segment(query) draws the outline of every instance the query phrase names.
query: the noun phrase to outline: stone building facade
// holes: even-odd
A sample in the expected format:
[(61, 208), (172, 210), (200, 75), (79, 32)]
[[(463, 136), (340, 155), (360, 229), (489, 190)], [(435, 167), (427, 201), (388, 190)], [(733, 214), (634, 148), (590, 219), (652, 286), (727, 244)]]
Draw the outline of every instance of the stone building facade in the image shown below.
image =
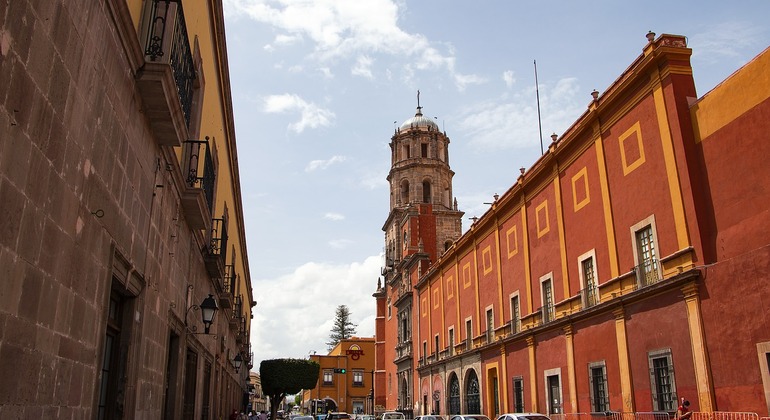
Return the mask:
[[(405, 409), (417, 414), (483, 413), (492, 418), (504, 412), (539, 412), (553, 415), (608, 412), (674, 412), (681, 398), (691, 400), (693, 411), (750, 411), (766, 417), (770, 406), (770, 329), (767, 304), (770, 261), (770, 171), (765, 161), (770, 149), (770, 48), (703, 97), (697, 97), (686, 37), (649, 33), (641, 55), (602, 93), (594, 91), (586, 112), (561, 136), (554, 135), (546, 152), (531, 168), (523, 170), (504, 194), (495, 197), (490, 209), (442, 254), (428, 255), (416, 265), (408, 249), (396, 249), (392, 270), (387, 259), (377, 293), (377, 379), (374, 397), (388, 409)], [(392, 313), (393, 302), (412, 311), (402, 318)], [(413, 375), (392, 382), (392, 375), (410, 369)]]
[[(221, 0), (186, 2), (158, 0), (15, 0), (0, 2), (0, 210), (0, 281), (0, 371), (10, 378), (0, 388), (0, 418), (145, 419), (218, 418), (244, 405), (250, 360), (249, 335), (253, 299), (246, 246)], [(217, 310), (211, 323), (204, 324), (204, 317), (214, 306)]]

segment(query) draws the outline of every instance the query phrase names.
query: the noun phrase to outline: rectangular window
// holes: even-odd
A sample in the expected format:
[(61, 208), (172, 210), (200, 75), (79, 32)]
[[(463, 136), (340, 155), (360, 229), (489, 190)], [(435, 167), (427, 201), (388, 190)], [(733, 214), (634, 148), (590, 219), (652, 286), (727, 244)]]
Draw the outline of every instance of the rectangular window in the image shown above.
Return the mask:
[(423, 363), (426, 363), (427, 357), (427, 352), (428, 354), (427, 347), (427, 341), (423, 341), (422, 351), (422, 355)]
[(593, 257), (589, 257), (581, 261), (581, 269), (584, 281), (583, 300), (584, 307), (590, 307), (595, 305), (599, 302), (598, 297), (598, 289), (596, 283), (594, 267), (594, 261)]
[(364, 371), (362, 370), (354, 370), (353, 373), (353, 384), (351, 384), (355, 387), (361, 387), (365, 384), (363, 384), (363, 379)]
[(434, 337), (434, 352), (432, 353), (436, 354), (440, 351), (439, 344), (439, 336), (437, 333)]
[(489, 308), (486, 312), (486, 342), (489, 343), (493, 342), (494, 338), (494, 330), (493, 309)]
[(549, 278), (541, 282), (543, 304), (542, 309), (542, 322), (545, 323), (552, 321), (554, 318), (554, 301), (553, 296), (551, 279)]
[(519, 376), (512, 379), (513, 385), (512, 383), (513, 395), (513, 400), (514, 412), (521, 413), (525, 412), (524, 403), (524, 393), (523, 378)]
[(609, 404), (607, 392), (607, 388), (606, 367), (604, 362), (597, 362), (589, 364), (590, 393), (591, 403), (591, 411), (595, 413), (602, 413), (609, 410)]
[(421, 146), (421, 155), (423, 158), (427, 158), (428, 156), (428, 144), (426, 143), (422, 143)]
[(333, 380), (334, 376), (333, 369), (324, 369), (323, 372), (323, 385), (333, 385)]
[(672, 358), (670, 350), (661, 350), (663, 351), (652, 352), (648, 354), (651, 382), (651, 389), (653, 401), (653, 409), (656, 411), (667, 411), (672, 412), (677, 409), (677, 399)]
[(408, 144), (404, 144), (403, 147), (403, 159), (408, 159), (411, 157), (410, 154), (410, 148)]
[(511, 309), (511, 333), (514, 334), (518, 333), (520, 330), (520, 309), (519, 296), (517, 295), (511, 297), (511, 303), (510, 301)]
[(644, 287), (653, 284), (659, 280), (658, 269), (658, 261), (656, 255), (656, 248), (653, 235), (653, 230), (652, 225), (647, 225), (636, 232), (636, 243), (638, 264), (636, 271), (640, 287)]
[(450, 327), (448, 331), (448, 355), (451, 356), (454, 354), (454, 329)]
[(471, 319), (467, 319), (469, 320), (466, 320), (466, 349), (468, 350), (472, 349), (473, 336), (472, 331), (472, 323)]

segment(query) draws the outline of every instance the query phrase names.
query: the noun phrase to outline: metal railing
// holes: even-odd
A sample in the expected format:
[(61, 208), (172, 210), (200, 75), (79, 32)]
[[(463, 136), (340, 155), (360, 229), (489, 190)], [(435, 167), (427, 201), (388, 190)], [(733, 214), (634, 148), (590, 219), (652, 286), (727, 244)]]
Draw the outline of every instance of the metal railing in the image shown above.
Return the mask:
[(222, 261), (222, 265), (224, 266), (228, 238), (227, 233), (227, 221), (223, 218), (218, 219), (214, 219), (213, 218), (209, 241), (208, 255), (220, 258)]
[(580, 293), (584, 308), (592, 307), (599, 303), (599, 295), (598, 288), (595, 284), (590, 284), (589, 286), (581, 290)]
[(549, 305), (545, 305), (540, 308), (541, 312), (541, 324), (545, 324), (554, 320), (555, 318), (555, 308), (553, 304), (547, 304)]
[[(210, 151), (209, 140), (207, 136), (204, 141), (196, 140), (188, 140), (184, 142), (184, 152), (183, 156), (187, 157), (185, 164), (185, 183), (191, 188), (195, 188), (199, 187), (203, 190), (207, 205), (210, 215), (213, 210), (213, 196), (216, 177), (213, 162)], [(202, 168), (202, 177), (200, 175)]]
[(152, 0), (150, 14), (150, 24), (145, 47), (145, 55), (152, 61), (165, 61), (171, 66), (186, 124), (189, 125), (191, 114), (195, 75), (195, 70), (181, 1), (175, 0)]
[(662, 280), (662, 276), (660, 274), (660, 261), (657, 259), (649, 259), (634, 267), (633, 268), (637, 281), (637, 290), (654, 284)]
[(233, 294), (236, 277), (235, 266), (232, 264), (226, 265), (225, 270), (225, 275), (223, 276), (222, 283), (223, 291), (227, 293)]

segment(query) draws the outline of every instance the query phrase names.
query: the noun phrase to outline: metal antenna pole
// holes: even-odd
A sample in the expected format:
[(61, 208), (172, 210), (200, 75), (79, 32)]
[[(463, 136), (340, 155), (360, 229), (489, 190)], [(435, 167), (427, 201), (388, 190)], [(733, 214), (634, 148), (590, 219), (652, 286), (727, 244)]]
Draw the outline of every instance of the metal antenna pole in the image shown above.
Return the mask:
[(534, 68), (536, 87), (537, 108), (538, 114), (538, 123), (540, 139), (541, 155), (544, 153), (543, 144), (542, 130), (541, 121), (540, 102), (539, 97), (539, 89), (537, 73), (537, 69), (536, 60), (534, 60)]

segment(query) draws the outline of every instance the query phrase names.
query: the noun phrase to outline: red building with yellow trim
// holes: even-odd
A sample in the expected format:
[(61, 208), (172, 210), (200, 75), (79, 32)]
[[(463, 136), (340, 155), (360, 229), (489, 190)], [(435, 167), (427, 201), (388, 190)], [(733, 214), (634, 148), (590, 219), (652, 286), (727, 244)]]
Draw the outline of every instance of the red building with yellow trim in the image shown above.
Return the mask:
[(382, 283), (377, 291), (376, 400), (385, 409), (399, 409), (418, 414), (482, 413), (492, 417), (505, 412), (575, 413), (676, 411), (680, 397), (689, 399), (695, 411), (751, 411), (767, 416), (770, 402), (770, 309), (765, 303), (770, 296), (770, 169), (765, 161), (770, 152), (770, 50), (765, 51), (701, 99), (697, 97), (685, 36), (650, 34), (641, 54), (604, 93), (593, 92), (587, 111), (561, 136), (555, 135), (545, 154), (519, 177), (463, 235), (459, 236), (461, 212), (452, 204), (447, 135), (421, 119), (421, 109), (392, 136), (391, 212), (386, 223), (386, 259)]

